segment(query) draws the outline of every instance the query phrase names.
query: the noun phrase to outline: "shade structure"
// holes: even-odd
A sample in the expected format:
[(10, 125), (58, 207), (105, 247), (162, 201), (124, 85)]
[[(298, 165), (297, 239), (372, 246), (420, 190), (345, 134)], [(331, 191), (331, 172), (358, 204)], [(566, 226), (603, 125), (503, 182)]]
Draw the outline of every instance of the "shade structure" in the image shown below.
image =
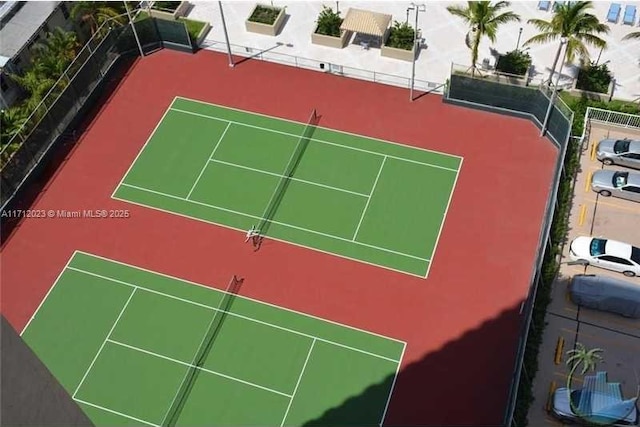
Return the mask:
[(349, 8), (343, 22), (339, 29), (353, 32), (381, 37), (385, 34), (392, 18), (391, 15), (375, 12), (359, 9)]

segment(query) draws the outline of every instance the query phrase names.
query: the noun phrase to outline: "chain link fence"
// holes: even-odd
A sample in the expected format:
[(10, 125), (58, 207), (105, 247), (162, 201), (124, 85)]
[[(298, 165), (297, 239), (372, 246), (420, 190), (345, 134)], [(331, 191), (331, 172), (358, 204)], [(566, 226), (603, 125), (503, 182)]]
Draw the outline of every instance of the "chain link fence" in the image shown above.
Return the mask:
[(550, 104), (553, 99), (547, 123), (545, 134), (559, 150), (555, 165), (550, 197), (548, 198), (545, 214), (538, 241), (537, 258), (535, 262), (531, 277), (529, 294), (521, 309), (524, 319), (518, 347), (518, 353), (512, 378), (504, 422), (509, 427), (512, 423), (520, 386), (528, 337), (534, 310), (534, 304), (539, 286), (542, 280), (542, 268), (547, 248), (551, 246), (550, 235), (551, 227), (557, 207), (559, 185), (563, 172), (565, 156), (570, 142), (573, 112), (561, 99), (552, 93), (553, 89), (544, 84), (532, 85), (511, 82), (505, 78), (497, 79), (466, 67), (453, 64), (444, 102), (447, 102), (529, 119), (542, 130)]
[[(120, 65), (129, 64), (140, 54), (131, 25), (117, 26), (112, 19), (104, 23), (78, 53), (73, 61), (31, 114), (20, 129), (0, 151), (1, 178), (0, 183), (0, 196), (2, 203), (0, 210), (4, 211), (11, 208), (28, 181), (38, 174), (39, 167), (46, 163), (54, 148), (75, 138), (76, 128), (82, 120), (87, 110), (93, 106), (105, 87), (121, 70)], [(193, 51), (193, 47), (184, 23), (179, 21), (166, 21), (154, 18), (148, 18), (134, 22), (144, 53), (165, 47), (186, 51)]]

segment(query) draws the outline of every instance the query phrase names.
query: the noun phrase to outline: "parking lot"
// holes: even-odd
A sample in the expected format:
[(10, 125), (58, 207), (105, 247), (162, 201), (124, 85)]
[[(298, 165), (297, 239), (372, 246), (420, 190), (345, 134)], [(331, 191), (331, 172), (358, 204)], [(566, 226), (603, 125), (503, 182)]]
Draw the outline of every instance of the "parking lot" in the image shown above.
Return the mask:
[[(632, 170), (616, 166), (605, 166), (595, 158), (595, 145), (603, 138), (631, 138), (640, 139), (640, 132), (592, 123), (591, 132), (581, 154), (580, 169), (576, 178), (567, 241), (564, 247), (560, 270), (552, 291), (552, 300), (547, 310), (546, 327), (538, 359), (539, 366), (533, 389), (535, 400), (529, 412), (529, 424), (534, 426), (563, 425), (548, 413), (554, 388), (566, 386), (569, 369), (566, 365), (567, 350), (575, 348), (576, 343), (582, 343), (587, 349), (602, 348), (603, 362), (597, 364), (596, 371), (608, 371), (608, 382), (620, 382), (624, 399), (636, 396), (640, 382), (640, 319), (630, 319), (617, 315), (577, 306), (570, 301), (567, 290), (570, 278), (577, 274), (598, 274), (612, 277), (640, 285), (640, 277), (628, 278), (619, 273), (590, 266), (571, 264), (569, 257), (569, 243), (577, 236), (593, 236), (616, 240), (640, 246), (640, 203), (611, 197), (604, 197), (592, 191), (590, 186), (592, 174), (600, 169), (623, 170)], [(579, 381), (575, 381), (574, 386), (579, 388)]]

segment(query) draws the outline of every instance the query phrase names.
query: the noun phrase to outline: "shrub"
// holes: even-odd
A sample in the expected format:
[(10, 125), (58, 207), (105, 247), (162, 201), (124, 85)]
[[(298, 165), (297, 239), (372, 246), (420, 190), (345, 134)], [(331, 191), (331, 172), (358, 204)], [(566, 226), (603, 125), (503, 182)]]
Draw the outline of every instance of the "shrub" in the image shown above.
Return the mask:
[(390, 47), (407, 50), (412, 50), (414, 42), (415, 33), (413, 28), (407, 23), (402, 23), (395, 21), (393, 26), (390, 31), (388, 39), (386, 45)]
[(501, 55), (498, 60), (495, 68), (500, 72), (517, 75), (525, 75), (532, 62), (529, 54), (520, 50), (516, 50), (509, 52), (505, 55)]
[(258, 5), (255, 9), (251, 16), (249, 17), (249, 21), (266, 24), (269, 25), (273, 25), (276, 19), (279, 14), (281, 9), (273, 7), (263, 6)]
[(315, 33), (329, 36), (340, 37), (340, 27), (344, 19), (340, 17), (340, 12), (334, 12), (330, 7), (323, 6), (323, 8), (317, 19), (317, 29)]
[(612, 79), (612, 75), (606, 63), (598, 65), (592, 63), (588, 65), (581, 67), (578, 73), (577, 83), (576, 87), (581, 90), (602, 93), (608, 93), (610, 83)]

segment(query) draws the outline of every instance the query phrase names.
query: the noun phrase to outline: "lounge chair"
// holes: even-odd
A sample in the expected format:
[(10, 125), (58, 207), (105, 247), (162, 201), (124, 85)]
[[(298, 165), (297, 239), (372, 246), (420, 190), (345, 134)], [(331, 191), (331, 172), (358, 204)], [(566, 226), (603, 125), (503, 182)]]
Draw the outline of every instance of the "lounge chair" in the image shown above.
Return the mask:
[(625, 8), (623, 20), (623, 24), (628, 25), (634, 25), (636, 14), (636, 6), (634, 5), (626, 5)]
[(621, 9), (621, 5), (617, 3), (611, 3), (608, 12), (607, 17), (607, 21), (611, 23), (617, 23), (620, 13)]
[(541, 10), (548, 11), (551, 3), (550, 1), (539, 1), (538, 4), (538, 9)]

